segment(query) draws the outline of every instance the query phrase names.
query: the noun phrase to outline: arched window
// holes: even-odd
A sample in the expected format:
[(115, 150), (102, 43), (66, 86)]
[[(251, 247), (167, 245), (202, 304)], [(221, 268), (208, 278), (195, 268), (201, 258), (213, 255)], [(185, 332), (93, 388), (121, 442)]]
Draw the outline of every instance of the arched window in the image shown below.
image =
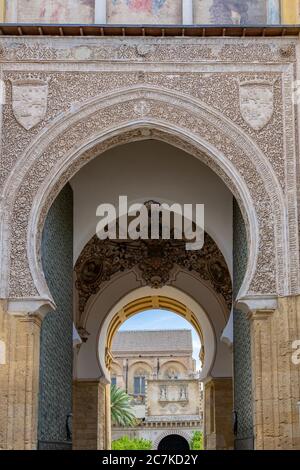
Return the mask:
[(134, 395), (145, 395), (145, 376), (135, 376), (134, 379)]
[(146, 371), (140, 369), (136, 371), (134, 375), (134, 395), (139, 395), (144, 396), (145, 394), (145, 387), (146, 379), (148, 375)]

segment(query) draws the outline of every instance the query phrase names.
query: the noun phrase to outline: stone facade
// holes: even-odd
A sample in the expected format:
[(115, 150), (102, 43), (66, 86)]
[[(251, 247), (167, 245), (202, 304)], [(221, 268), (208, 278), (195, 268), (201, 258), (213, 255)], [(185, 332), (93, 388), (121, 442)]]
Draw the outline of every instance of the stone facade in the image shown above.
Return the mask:
[(73, 436), (73, 450), (102, 450), (110, 448), (107, 440), (107, 436), (106, 409), (105, 411), (107, 397), (106, 386), (100, 381), (75, 381), (73, 387), (73, 427), (74, 431)]
[(300, 375), (299, 365), (294, 364), (291, 359), (291, 346), (294, 341), (299, 338), (300, 296), (280, 299), (276, 311), (256, 311), (250, 314), (251, 326), (251, 341), (253, 380), (254, 430), (256, 450), (276, 450), (280, 449), (291, 450), (299, 450), (300, 446), (299, 405)]
[[(102, 39), (96, 45), (88, 38), (84, 38), (84, 48), (73, 39), (27, 38), (14, 41), (13, 47), (9, 47), (9, 39), (2, 38), (3, 76), (7, 85), (7, 104), (11, 99), (11, 80), (28, 80), (27, 61), (37, 59), (29, 75), (35, 80), (50, 79), (47, 116), (31, 130), (22, 129), (14, 116), (12, 106), (5, 106), (3, 135), (4, 139), (3, 153), (5, 157), (3, 170), (5, 210), (3, 222), (3, 248), (6, 252), (3, 268), (3, 289), (12, 299), (30, 295), (50, 300), (44, 280), (40, 274), (38, 251), (43, 221), (50, 204), (67, 180), (86, 162), (114, 145), (151, 137), (167, 141), (197, 156), (220, 175), (236, 196), (249, 226), (250, 245), (249, 262), (241, 293), (245, 296), (288, 294), (297, 292), (299, 281), (299, 267), (297, 247), (296, 192), (291, 191), (288, 199), (283, 198), (288, 188), (296, 188), (294, 110), (290, 92), (295, 69), (295, 40), (280, 40), (276, 48), (273, 41), (254, 42), (251, 47), (229, 40), (186, 40), (183, 48), (179, 39), (168, 40), (162, 45), (159, 39), (144, 39), (141, 43), (151, 46), (146, 56), (139, 56), (139, 40)], [(250, 81), (252, 94), (259, 81), (258, 92), (253, 99), (259, 101), (261, 82), (269, 88), (268, 98), (273, 104), (273, 112), (263, 129), (257, 130), (244, 120), (242, 113), (243, 104), (240, 100), (240, 85)], [(168, 69), (167, 63), (171, 57), (176, 57), (173, 69), (180, 68), (180, 61), (189, 59), (190, 69), (184, 78)], [(76, 76), (76, 87), (70, 88), (68, 68), (79, 61), (81, 69)], [(113, 81), (109, 72), (95, 72), (106, 64), (115, 64), (119, 70)], [(123, 70), (128, 60), (136, 61), (144, 72)], [(35, 241), (31, 254), (27, 256), (26, 242), (28, 230)], [(53, 60), (65, 63), (65, 72), (53, 72)], [(211, 77), (205, 73), (205, 64), (212, 61), (215, 73)], [(122, 134), (108, 137), (109, 129), (118, 128), (122, 124)], [(204, 151), (205, 141), (214, 147), (214, 158)], [(100, 127), (107, 138), (98, 143), (95, 134)], [(243, 64), (239, 72), (231, 67), (237, 57)], [(17, 132), (20, 151), (12, 144), (14, 138), (7, 138)], [(94, 142), (94, 147), (81, 153), (80, 148), (88, 142)], [(284, 235), (287, 228), (283, 221), (286, 210), (290, 221), (288, 226), (289, 236)], [(8, 175), (13, 167), (14, 181), (20, 181), (16, 188)], [(10, 226), (12, 237), (18, 238), (18, 243), (12, 242), (8, 250)], [(86, 74), (85, 69), (89, 59), (94, 70)], [(54, 118), (61, 119), (61, 125), (50, 125)], [(64, 169), (59, 176), (56, 171), (57, 164)], [(15, 60), (18, 64), (17, 71), (11, 70)], [(9, 252), (11, 269), (8, 277), (8, 256)], [(245, 187), (249, 188), (241, 194), (238, 186)], [(194, 137), (191, 142), (187, 136), (191, 131)], [(284, 98), (284, 115), (280, 112)], [(30, 142), (36, 142), (32, 153)], [(290, 258), (289, 269), (284, 260)], [(22, 105), (25, 109), (29, 104), (25, 100)], [(111, 87), (119, 90), (115, 96)], [(82, 137), (78, 143), (78, 128)], [(159, 73), (158, 68), (160, 63), (164, 64)], [(267, 56), (269, 65), (263, 65)], [(107, 92), (99, 95), (99, 89)], [(22, 274), (19, 280), (16, 273)]]
[[(191, 331), (187, 330), (163, 330), (159, 331), (122, 331), (117, 333), (113, 343), (112, 352), (111, 377), (116, 386), (123, 389), (130, 395), (134, 397), (135, 403), (145, 407), (142, 418), (161, 420), (194, 415), (200, 418), (202, 413), (200, 386), (195, 367), (195, 361), (192, 356), (193, 353)], [(174, 405), (184, 404), (184, 408), (180, 406), (174, 410)], [(135, 383), (138, 378), (142, 378), (139, 383)], [(173, 403), (173, 409), (169, 408)]]
[(0, 450), (30, 450), (37, 447), (38, 407), (39, 373), (40, 340), (41, 318), (21, 315), (8, 316), (1, 305), (0, 313), (1, 339), (5, 345), (5, 357), (0, 369), (0, 389), (1, 405), (0, 420), (1, 424), (0, 437)]
[(133, 431), (127, 428), (120, 429), (113, 425), (113, 440), (125, 435), (142, 437), (152, 441), (154, 450), (159, 443), (159, 436), (166, 437), (166, 428), (169, 428), (170, 434), (181, 432), (183, 426), (190, 441), (194, 431), (203, 430), (203, 395), (200, 382), (195, 369), (195, 361), (192, 356), (193, 352), (191, 330), (162, 330), (160, 331), (122, 331), (117, 333), (112, 348), (112, 356), (111, 375), (112, 383), (126, 391), (132, 398), (133, 408), (137, 417), (141, 421), (138, 427)]
[[(112, 147), (137, 140), (158, 139), (180, 148), (201, 160), (221, 177), (238, 201), (246, 225), (248, 252), (247, 267), (235, 306), (251, 314), (252, 393), (255, 449), (299, 449), (299, 367), (291, 363), (292, 342), (300, 337), (299, 320), (300, 271), (299, 266), (299, 183), (298, 109), (294, 104), (293, 85), (299, 73), (299, 37), (252, 38), (245, 29), (245, 38), (139, 37), (4, 37), (0, 38), (0, 73), (5, 85), (6, 101), (2, 108), (1, 213), (1, 271), (0, 294), (4, 311), (1, 315), (2, 356), (0, 370), (2, 404), (0, 425), (1, 447), (29, 449), (37, 447), (37, 427), (40, 326), (44, 313), (55, 306), (46, 282), (41, 261), (41, 243), (43, 226), (50, 206), (70, 178), (88, 162)], [(208, 446), (233, 446), (229, 435), (230, 381), (219, 383), (215, 376), (215, 381), (214, 424), (207, 436)], [(226, 419), (218, 401), (224, 384), (226, 394)], [(104, 448), (103, 437), (98, 431), (97, 447)], [(223, 419), (227, 431), (221, 431), (219, 425)]]
[(198, 379), (167, 379), (148, 380), (147, 384), (146, 401), (147, 421), (159, 421), (178, 420), (178, 416), (182, 420), (188, 421), (189, 420), (193, 421), (199, 420), (199, 426), (202, 430), (200, 423), (203, 419), (202, 405), (203, 405), (200, 383)]
[(231, 378), (219, 378), (217, 379), (211, 379), (206, 382), (204, 388), (205, 405), (204, 412), (205, 431), (204, 434), (204, 445), (207, 450), (233, 450), (234, 445), (234, 441), (232, 421), (233, 399), (232, 380)]

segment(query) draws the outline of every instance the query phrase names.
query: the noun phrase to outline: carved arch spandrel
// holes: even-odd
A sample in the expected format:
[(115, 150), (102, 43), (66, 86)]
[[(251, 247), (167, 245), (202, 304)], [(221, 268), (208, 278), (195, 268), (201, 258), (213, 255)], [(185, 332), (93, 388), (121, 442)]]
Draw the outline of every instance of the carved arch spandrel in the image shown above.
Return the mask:
[[(227, 119), (198, 101), (181, 94), (154, 88), (137, 87), (103, 97), (83, 106), (77, 112), (65, 117), (39, 136), (34, 148), (28, 149), (16, 170), (14, 187), (7, 201), (6, 224), (3, 231), (6, 236), (10, 226), (12, 235), (16, 237), (17, 241), (12, 238), (10, 263), (11, 267), (10, 290), (9, 298), (35, 297), (51, 299), (42, 274), (39, 252), (41, 232), (44, 220), (50, 205), (65, 183), (86, 163), (111, 147), (136, 140), (155, 138), (179, 147), (194, 155), (220, 175), (239, 201), (247, 223), (250, 252), (248, 270), (241, 294), (272, 294), (286, 292), (290, 287), (287, 265), (281, 262), (288, 258), (288, 248), (284, 231), (286, 214), (281, 189), (268, 160), (246, 134)], [(148, 105), (140, 108), (141, 100)], [(9, 215), (12, 211), (13, 217), (10, 225)]]

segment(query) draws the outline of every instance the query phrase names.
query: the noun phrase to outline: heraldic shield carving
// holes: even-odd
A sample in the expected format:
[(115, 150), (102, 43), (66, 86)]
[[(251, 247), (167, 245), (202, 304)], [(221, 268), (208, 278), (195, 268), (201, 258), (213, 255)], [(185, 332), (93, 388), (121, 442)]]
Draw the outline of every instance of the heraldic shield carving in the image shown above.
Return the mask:
[(23, 126), (27, 130), (31, 129), (44, 119), (47, 109), (48, 87), (48, 82), (46, 81), (35, 79), (31, 79), (29, 80), (20, 80), (12, 81), (12, 106), (14, 115), (19, 124)]
[(269, 122), (272, 117), (274, 109), (274, 91), (273, 93), (274, 83), (254, 81), (239, 83), (240, 89), (240, 108), (243, 118), (248, 125), (257, 131), (261, 130)]

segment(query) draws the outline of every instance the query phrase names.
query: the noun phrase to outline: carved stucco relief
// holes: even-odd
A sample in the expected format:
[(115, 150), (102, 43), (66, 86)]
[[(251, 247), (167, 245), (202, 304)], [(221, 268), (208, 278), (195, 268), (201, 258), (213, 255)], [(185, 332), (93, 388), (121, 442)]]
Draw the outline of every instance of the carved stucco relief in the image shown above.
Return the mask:
[[(12, 246), (11, 267), (12, 273), (23, 272), (22, 278), (11, 276), (11, 288), (14, 296), (26, 295), (30, 284), (30, 279), (24, 247), (26, 245), (27, 225), (33, 199), (39, 187), (53, 166), (78, 143), (78, 136), (81, 136), (82, 143), (88, 140), (97, 130), (119, 125), (129, 118), (133, 120), (140, 118), (140, 104), (145, 102), (145, 97), (141, 99), (135, 99), (121, 103), (116, 102), (113, 106), (109, 106), (75, 123), (53, 141), (41, 155), (35, 165), (30, 170), (19, 191), (15, 206), (13, 224), (13, 233), (18, 235), (18, 244)], [(263, 284), (259, 286), (256, 280), (250, 290), (262, 292), (272, 292), (276, 290), (274, 275), (276, 271), (274, 256), (274, 228), (273, 221), (269, 216), (272, 212), (270, 200), (260, 176), (250, 160), (250, 155), (243, 153), (237, 143), (222, 131), (217, 121), (214, 127), (205, 120), (204, 116), (195, 116), (190, 112), (185, 112), (173, 104), (147, 99), (148, 110), (147, 118), (183, 127), (189, 132), (204, 136), (208, 141), (226, 155), (238, 169), (252, 193), (260, 220), (260, 229), (269, 242), (260, 252), (258, 261), (259, 271), (264, 280)], [(110, 147), (102, 144), (89, 151), (85, 152), (80, 158), (80, 163), (73, 161), (64, 178), (66, 182), (83, 164)], [(219, 172), (216, 164), (199, 152), (200, 158)], [(116, 145), (122, 142), (121, 138), (116, 138), (110, 145)], [(176, 145), (175, 139), (171, 136), (170, 143)], [(227, 181), (232, 190), (232, 183)], [(37, 292), (31, 290), (31, 295)], [(19, 216), (20, 209), (23, 214)]]
[(195, 252), (186, 250), (184, 240), (140, 240), (136, 241), (126, 240), (121, 241), (101, 240), (95, 235), (87, 244), (82, 251), (75, 265), (76, 282), (75, 284), (78, 297), (79, 313), (82, 314), (90, 297), (98, 293), (101, 285), (110, 280), (116, 273), (137, 269), (144, 285), (154, 288), (159, 288), (171, 284), (173, 271), (178, 267), (193, 273), (200, 279), (209, 282), (216, 293), (221, 295), (230, 313), (232, 302), (232, 288), (230, 275), (224, 257), (215, 243), (209, 235), (205, 233), (205, 243), (201, 250)]
[(211, 60), (218, 61), (235, 62), (239, 60), (243, 62), (259, 62), (263, 63), (272, 62), (290, 63), (296, 61), (295, 42), (289, 39), (277, 41), (271, 39), (265, 41), (249, 39), (244, 40), (225, 38), (212, 40), (208, 38), (194, 39), (184, 38), (184, 48), (181, 39), (154, 38), (140, 39), (128, 38), (66, 38), (62, 40), (58, 38), (37, 38), (31, 39), (27, 37), (10, 39), (1, 38), (0, 59), (8, 61), (26, 61), (30, 60), (53, 61), (63, 60), (68, 61), (102, 61), (139, 60), (143, 62), (194, 62)]
[[(133, 88), (141, 85), (178, 92), (207, 104), (239, 127), (244, 135), (248, 135), (256, 146), (255, 155), (264, 154), (282, 189), (293, 187), (292, 171), (295, 158), (295, 144), (292, 102), (285, 96), (285, 117), (282, 106), (282, 92), (289, 89), (295, 58), (294, 42), (240, 41), (207, 40), (181, 43), (179, 39), (165, 42), (160, 39), (134, 40), (106, 39), (104, 46), (102, 41), (73, 39), (10, 39), (4, 38), (1, 42), (0, 59), (5, 65), (3, 75), (7, 85), (7, 104), (4, 108), (3, 149), (4, 164), (1, 168), (2, 183), (15, 166), (15, 182), (21, 183), (16, 200), (5, 201), (7, 212), (14, 213), (11, 229), (13, 235), (10, 272), (10, 297), (37, 296), (26, 257), (27, 229), (30, 211), (39, 187), (66, 156), (101, 130), (139, 119), (179, 126), (188, 134), (200, 135), (226, 156), (239, 173), (255, 203), (260, 233), (257, 272), (248, 291), (256, 293), (283, 292), (286, 288), (279, 272), (284, 272), (285, 249), (282, 245), (284, 220), (282, 216), (279, 187), (275, 199), (272, 193), (272, 182), (265, 184), (258, 163), (239, 138), (229, 137), (222, 120), (207, 123), (205, 113), (178, 107), (175, 98), (161, 102), (144, 92), (137, 93), (136, 97), (102, 107), (101, 111), (89, 111), (76, 123), (77, 110), (90, 98), (118, 89)], [(44, 120), (28, 131), (23, 128), (15, 121), (12, 108), (10, 80), (25, 80), (29, 79), (49, 81), (48, 109)], [(272, 111), (263, 127), (246, 122), (240, 109), (240, 81), (259, 80), (273, 82), (273, 102)], [(135, 139), (145, 139), (142, 130), (132, 130), (115, 136), (78, 155), (54, 185), (42, 210), (40, 225), (40, 232), (48, 208), (62, 185), (85, 163), (110, 147)], [(153, 127), (151, 136), (170, 142), (197, 156), (220, 175), (239, 200), (239, 193), (229, 177), (211, 156), (206, 155), (196, 146), (173, 135), (158, 130)], [(193, 64), (204, 62), (236, 64), (233, 71), (226, 69), (207, 72), (192, 72), (185, 68), (181, 71), (168, 70), (167, 63)], [(62, 118), (59, 133), (43, 148), (39, 147), (38, 140), (44, 131), (51, 133), (51, 125), (66, 113), (73, 113), (75, 119), (66, 126)], [(130, 61), (139, 67), (114, 70), (108, 66), (105, 71), (84, 71), (90, 60), (122, 66)], [(36, 140), (37, 144), (30, 153), (26, 177), (15, 165), (25, 155), (24, 151)], [(252, 62), (263, 64), (259, 71), (244, 70), (240, 63), (248, 64)], [(76, 68), (66, 70), (68, 61), (76, 61)], [(31, 61), (35, 64), (28, 73), (25, 61)], [(278, 69), (263, 66), (264, 62), (273, 62)], [(17, 60), (19, 65), (12, 72), (9, 65)], [(296, 275), (290, 286), (298, 288)], [(292, 243), (296, 253), (298, 240), (293, 239)], [(292, 210), (289, 221), (295, 225)], [(284, 73), (277, 67), (286, 64)], [(149, 70), (148, 64), (155, 64), (155, 69)], [(296, 259), (293, 274), (299, 264)], [(276, 261), (273, 253), (280, 253)], [(39, 71), (35, 67), (40, 60)], [(66, 64), (55, 61), (64, 60)]]
[[(227, 117), (237, 124), (255, 140), (264, 153), (266, 149), (266, 141), (268, 145), (268, 155), (283, 188), (285, 184), (284, 171), (284, 158), (283, 119), (281, 111), (282, 96), (282, 81), (280, 73), (217, 73), (211, 74), (187, 72), (183, 74), (162, 72), (92, 73), (88, 74), (84, 72), (74, 74), (70, 73), (35, 73), (5, 72), (4, 76), (7, 86), (7, 101), (12, 100), (10, 80), (47, 80), (50, 76), (48, 106), (47, 115), (41, 124), (36, 126), (28, 133), (17, 124), (10, 105), (4, 108), (4, 117), (5, 127), (3, 131), (3, 156), (5, 165), (0, 171), (0, 183), (6, 177), (16, 161), (33, 138), (62, 113), (78, 106), (94, 96), (99, 95), (99, 90), (112, 91), (138, 85), (149, 85), (183, 92), (198, 99), (221, 112)], [(240, 110), (239, 85), (240, 80), (257, 80), (274, 82), (274, 111), (268, 124), (258, 132), (245, 122)], [(16, 132), (18, 136), (18, 142), (13, 137)]]
[(33, 79), (31, 80), (12, 80), (12, 109), (17, 122), (27, 130), (30, 130), (43, 120), (46, 115), (47, 110), (48, 88), (48, 81)]
[(246, 123), (254, 130), (259, 131), (265, 127), (271, 119), (274, 111), (274, 83), (270, 83), (262, 80), (256, 81), (240, 81), (240, 88), (239, 92), (241, 113)]

